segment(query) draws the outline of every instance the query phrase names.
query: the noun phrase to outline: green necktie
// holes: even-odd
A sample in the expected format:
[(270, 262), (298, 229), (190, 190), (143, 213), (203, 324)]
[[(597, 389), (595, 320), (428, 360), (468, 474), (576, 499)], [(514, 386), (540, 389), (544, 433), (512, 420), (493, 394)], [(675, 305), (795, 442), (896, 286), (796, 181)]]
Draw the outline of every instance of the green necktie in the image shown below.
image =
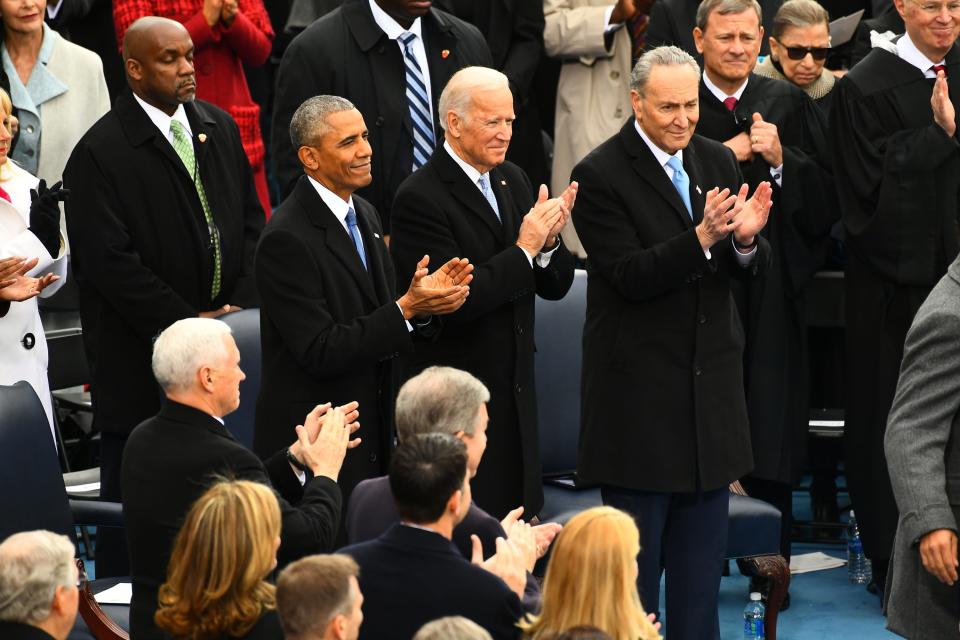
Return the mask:
[(187, 135), (183, 125), (175, 119), (171, 119), (170, 129), (173, 136), (173, 146), (186, 168), (189, 174), (193, 177), (196, 190), (203, 209), (205, 219), (213, 246), (214, 252), (214, 271), (211, 295), (211, 300), (215, 299), (219, 294), (221, 286), (221, 253), (220, 238), (216, 228), (202, 181), (196, 169), (196, 163), (192, 141)]

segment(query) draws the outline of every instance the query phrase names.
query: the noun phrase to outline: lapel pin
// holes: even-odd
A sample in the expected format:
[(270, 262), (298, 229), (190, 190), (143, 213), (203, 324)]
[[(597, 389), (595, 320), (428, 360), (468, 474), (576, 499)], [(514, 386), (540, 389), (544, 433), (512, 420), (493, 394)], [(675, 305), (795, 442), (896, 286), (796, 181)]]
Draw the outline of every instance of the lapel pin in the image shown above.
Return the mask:
[(375, 238), (379, 239), (380, 237), (380, 235), (375, 232), (374, 233)]
[(504, 180), (501, 180), (500, 182), (502, 186), (506, 186), (507, 184), (508, 183)]
[(204, 143), (207, 139), (207, 135), (205, 133), (201, 133), (198, 135), (198, 139), (200, 143)]
[(441, 52), (441, 58), (444, 59), (448, 58), (451, 52), (447, 49), (443, 49)]
[(696, 185), (696, 190), (698, 194), (702, 195), (702, 193), (701, 189), (699, 185)]

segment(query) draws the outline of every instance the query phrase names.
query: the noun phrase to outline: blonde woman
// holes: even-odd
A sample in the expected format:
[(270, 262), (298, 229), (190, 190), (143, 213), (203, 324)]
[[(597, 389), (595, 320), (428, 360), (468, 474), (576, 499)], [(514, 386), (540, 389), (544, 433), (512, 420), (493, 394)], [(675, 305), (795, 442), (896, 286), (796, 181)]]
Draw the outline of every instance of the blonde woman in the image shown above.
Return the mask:
[(587, 625), (600, 629), (615, 640), (652, 640), (660, 638), (658, 631), (642, 607), (636, 585), (638, 574), (637, 556), (640, 550), (638, 529), (632, 517), (614, 508), (604, 506), (586, 510), (569, 521), (555, 541), (544, 584), (540, 616), (529, 616), (519, 624), (525, 637), (532, 640), (547, 640), (575, 627)]
[(176, 538), (165, 582), (160, 588), (155, 621), (158, 627), (174, 638), (193, 640), (213, 640), (220, 639), (281, 640), (283, 636), (275, 610), (275, 587), (264, 580), (276, 566), (276, 553), (280, 543), (280, 509), (272, 490), (264, 484), (239, 480), (222, 482), (212, 486), (192, 506)]

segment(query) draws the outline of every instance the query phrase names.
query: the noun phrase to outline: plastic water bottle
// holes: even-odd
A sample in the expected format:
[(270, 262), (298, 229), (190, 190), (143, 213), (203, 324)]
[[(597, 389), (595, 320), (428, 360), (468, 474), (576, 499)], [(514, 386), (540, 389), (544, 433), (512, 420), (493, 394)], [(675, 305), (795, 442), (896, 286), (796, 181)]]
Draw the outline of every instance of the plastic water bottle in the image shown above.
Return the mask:
[(870, 560), (865, 556), (854, 511), (851, 509), (847, 536), (848, 550), (848, 574), (850, 582), (856, 584), (868, 584), (872, 579), (872, 568)]
[(744, 623), (744, 640), (765, 640), (764, 620), (765, 614), (765, 608), (761, 600), (761, 594), (758, 592), (750, 592), (750, 599), (745, 608), (743, 613)]

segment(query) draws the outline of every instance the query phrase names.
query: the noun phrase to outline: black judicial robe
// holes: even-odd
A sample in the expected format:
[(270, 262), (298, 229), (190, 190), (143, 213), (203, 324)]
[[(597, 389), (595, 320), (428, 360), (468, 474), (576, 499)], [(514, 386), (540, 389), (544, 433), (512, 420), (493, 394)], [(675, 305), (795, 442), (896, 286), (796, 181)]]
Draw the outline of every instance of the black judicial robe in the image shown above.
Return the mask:
[[(875, 49), (836, 85), (829, 131), (836, 175), (847, 241), (846, 306), (848, 381), (846, 387), (845, 437), (847, 477), (868, 557), (884, 561), (889, 557), (897, 522), (897, 511), (887, 472), (883, 443), (887, 417), (895, 391), (906, 333), (919, 306), (958, 253), (957, 223), (960, 207), (960, 144), (934, 123), (930, 102), (933, 80), (925, 78), (920, 70), (883, 49)], [(955, 105), (960, 97), (960, 51), (955, 45), (946, 57), (949, 89)]]
[(805, 449), (809, 408), (808, 387), (808, 364), (803, 297), (805, 288), (822, 261), (825, 242), (837, 214), (829, 173), (824, 164), (827, 158), (824, 118), (815, 103), (798, 88), (786, 82), (752, 74), (735, 110), (732, 114), (701, 82), (698, 134), (722, 142), (746, 130), (754, 112), (777, 125), (783, 149), (782, 189), (772, 178), (770, 165), (759, 155), (739, 166), (752, 192), (761, 181), (769, 181), (774, 189), (771, 215), (762, 235), (771, 243), (772, 260), (767, 280), (735, 282), (734, 293), (746, 332), (744, 376), (754, 458), (753, 477), (791, 483), (798, 477)]

